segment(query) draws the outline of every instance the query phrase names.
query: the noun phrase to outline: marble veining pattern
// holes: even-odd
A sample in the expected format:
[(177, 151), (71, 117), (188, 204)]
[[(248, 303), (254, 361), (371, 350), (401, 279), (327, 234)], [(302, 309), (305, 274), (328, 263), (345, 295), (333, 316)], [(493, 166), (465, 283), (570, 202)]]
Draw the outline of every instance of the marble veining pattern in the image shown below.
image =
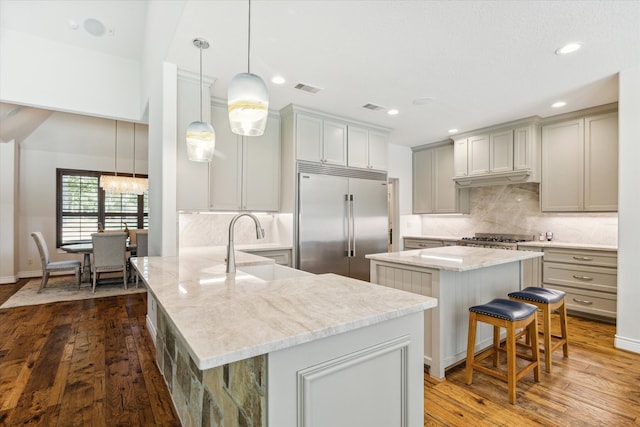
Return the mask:
[(390, 253), (372, 254), (365, 256), (370, 259), (428, 268), (452, 271), (465, 271), (524, 260), (543, 256), (542, 252), (519, 251), (461, 246), (446, 246), (433, 248)]
[(528, 234), (538, 236), (540, 232), (550, 231), (554, 233), (554, 241), (560, 243), (579, 243), (610, 246), (617, 246), (618, 232), (618, 217), (616, 212), (604, 212), (600, 213), (590, 212), (545, 213), (540, 211), (539, 192), (540, 184), (532, 183), (470, 188), (470, 202), (471, 210), (468, 215), (421, 215), (422, 225), (419, 233), (411, 231), (404, 234), (440, 235), (460, 237), (471, 236), (478, 232), (485, 233)]
[(207, 252), (187, 254), (182, 250), (180, 257), (148, 257), (134, 260), (133, 265), (139, 271), (151, 294), (168, 315), (169, 319), (182, 336), (198, 368), (203, 370), (377, 323), (436, 306), (436, 299), (388, 288), (332, 274), (318, 275), (267, 281), (243, 272), (242, 266), (259, 258), (268, 262), (274, 262), (261, 257), (237, 258), (237, 274), (226, 274), (224, 264), (215, 248)]

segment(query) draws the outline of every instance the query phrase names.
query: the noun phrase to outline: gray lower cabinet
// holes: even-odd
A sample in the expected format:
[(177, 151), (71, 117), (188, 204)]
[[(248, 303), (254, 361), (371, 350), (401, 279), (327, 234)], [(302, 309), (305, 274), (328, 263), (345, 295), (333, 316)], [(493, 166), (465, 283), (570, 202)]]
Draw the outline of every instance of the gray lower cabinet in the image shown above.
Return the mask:
[(285, 266), (290, 267), (292, 266), (291, 259), (291, 249), (275, 249), (271, 250), (245, 250), (244, 252), (272, 259), (276, 262), (274, 263)]
[(566, 291), (566, 302), (568, 311), (592, 317), (615, 320), (617, 304), (617, 251), (605, 251), (570, 249), (545, 248), (542, 273), (544, 287)]
[(417, 238), (411, 237), (413, 238), (404, 238), (404, 250), (425, 249), (429, 248), (455, 245), (457, 239), (451, 238), (450, 240), (446, 239)]

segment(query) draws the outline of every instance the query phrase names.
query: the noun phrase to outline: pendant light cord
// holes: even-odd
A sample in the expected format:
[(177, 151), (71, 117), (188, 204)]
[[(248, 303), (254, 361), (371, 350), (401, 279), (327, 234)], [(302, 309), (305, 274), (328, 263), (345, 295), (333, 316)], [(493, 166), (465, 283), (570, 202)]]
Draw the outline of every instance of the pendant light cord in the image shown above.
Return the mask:
[(202, 92), (203, 92), (202, 88), (203, 84), (202, 69), (202, 52), (203, 48), (202, 43), (199, 45), (200, 57), (200, 84), (199, 88), (200, 96), (200, 119), (201, 123), (203, 121), (202, 108)]
[(118, 122), (116, 119), (115, 126), (115, 172), (115, 176), (117, 176), (117, 153), (118, 135)]
[(136, 139), (135, 126), (135, 122), (133, 125), (133, 178), (135, 178), (135, 168), (136, 164), (135, 160), (136, 152)]
[(248, 8), (248, 48), (247, 65), (248, 73), (250, 73), (250, 60), (251, 40), (251, 0), (248, 0), (249, 7)]

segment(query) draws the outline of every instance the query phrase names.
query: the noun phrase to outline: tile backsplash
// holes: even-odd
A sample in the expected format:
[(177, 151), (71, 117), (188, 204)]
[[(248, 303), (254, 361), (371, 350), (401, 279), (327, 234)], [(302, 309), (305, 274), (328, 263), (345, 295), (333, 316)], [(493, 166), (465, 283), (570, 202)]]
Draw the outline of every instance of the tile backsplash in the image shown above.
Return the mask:
[(618, 221), (617, 212), (592, 213), (544, 213), (540, 211), (539, 196), (539, 184), (529, 183), (470, 188), (470, 213), (465, 215), (421, 215), (421, 234), (426, 235), (460, 237), (473, 235), (477, 232), (488, 233), (530, 234), (537, 237), (540, 232), (553, 231), (554, 241), (574, 243), (617, 245)]

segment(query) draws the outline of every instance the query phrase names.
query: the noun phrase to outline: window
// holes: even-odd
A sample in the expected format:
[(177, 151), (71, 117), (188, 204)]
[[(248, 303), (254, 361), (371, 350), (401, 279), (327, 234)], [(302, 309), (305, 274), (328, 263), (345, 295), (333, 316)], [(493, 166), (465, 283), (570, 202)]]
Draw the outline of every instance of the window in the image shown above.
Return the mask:
[(116, 230), (125, 228), (125, 223), (128, 229), (148, 228), (148, 192), (141, 195), (107, 193), (99, 187), (99, 177), (106, 172), (61, 169), (57, 169), (57, 247), (67, 244), (86, 242), (91, 241), (91, 233), (97, 232), (99, 223), (103, 225), (105, 230)]

